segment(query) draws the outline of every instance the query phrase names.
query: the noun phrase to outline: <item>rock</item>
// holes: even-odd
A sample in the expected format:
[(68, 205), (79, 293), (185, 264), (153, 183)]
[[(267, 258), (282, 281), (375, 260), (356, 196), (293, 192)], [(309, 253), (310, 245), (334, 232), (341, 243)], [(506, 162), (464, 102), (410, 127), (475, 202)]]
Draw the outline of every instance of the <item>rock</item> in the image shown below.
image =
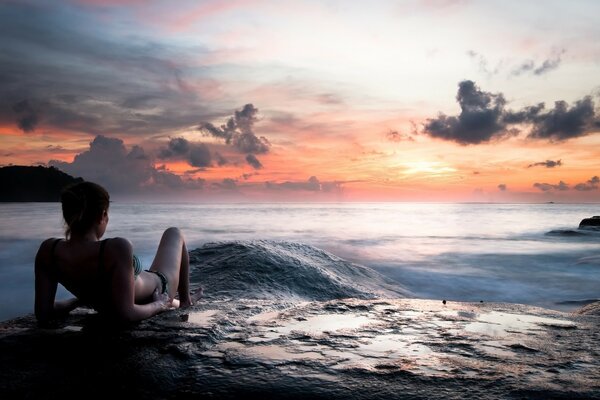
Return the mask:
[(590, 218), (584, 218), (580, 223), (578, 228), (599, 227), (600, 229), (600, 216), (594, 216)]
[(78, 309), (54, 329), (38, 329), (31, 315), (0, 323), (0, 399), (68, 399), (77, 397), (151, 399), (199, 398), (224, 399), (250, 398), (271, 399), (406, 399), (591, 398), (600, 398), (600, 326), (597, 315), (571, 314), (514, 304), (403, 299), (404, 290), (368, 268), (353, 264), (313, 247), (295, 243), (258, 241), (211, 244), (190, 252), (192, 288), (202, 284), (206, 294), (194, 307), (184, 310), (172, 310), (133, 326), (113, 327), (89, 309)]
[(135, 326), (117, 329), (104, 326), (98, 316), (85, 309), (79, 310), (53, 330), (37, 329), (32, 315), (0, 324), (0, 398), (74, 398), (90, 392), (96, 397), (129, 397), (139, 399), (187, 398), (336, 399), (445, 398), (449, 399), (546, 398), (600, 398), (600, 359), (597, 339), (600, 333), (597, 316), (576, 316), (523, 305), (451, 302), (444, 305), (438, 300), (396, 299), (343, 299), (284, 304), (277, 300), (238, 299), (227, 301), (202, 301), (191, 309), (169, 311)]
[(596, 302), (589, 304), (586, 305), (575, 311), (575, 314), (582, 315), (593, 315), (600, 316), (600, 301), (596, 301)]

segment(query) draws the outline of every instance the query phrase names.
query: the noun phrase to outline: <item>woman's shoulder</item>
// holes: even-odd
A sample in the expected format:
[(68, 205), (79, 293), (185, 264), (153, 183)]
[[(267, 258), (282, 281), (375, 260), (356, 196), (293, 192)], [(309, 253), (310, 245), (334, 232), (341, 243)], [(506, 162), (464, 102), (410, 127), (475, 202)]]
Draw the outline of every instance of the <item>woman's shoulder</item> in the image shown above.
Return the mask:
[(107, 251), (110, 251), (112, 253), (116, 253), (120, 254), (127, 253), (125, 254), (133, 253), (133, 248), (132, 244), (128, 239), (121, 237), (115, 237), (113, 238), (105, 239), (106, 244), (105, 244)]
[(38, 250), (38, 254), (43, 254), (48, 253), (51, 251), (52, 247), (56, 245), (57, 242), (61, 240), (61, 238), (51, 237), (53, 238), (48, 238), (43, 241), (42, 242)]

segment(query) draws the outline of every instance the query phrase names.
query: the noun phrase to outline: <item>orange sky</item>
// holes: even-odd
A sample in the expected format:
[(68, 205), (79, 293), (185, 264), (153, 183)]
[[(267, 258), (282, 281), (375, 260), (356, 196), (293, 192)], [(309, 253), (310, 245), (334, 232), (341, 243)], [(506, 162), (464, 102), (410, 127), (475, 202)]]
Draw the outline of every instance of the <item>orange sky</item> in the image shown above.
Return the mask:
[(0, 72), (10, 83), (1, 88), (4, 100), (0, 107), (1, 165), (53, 165), (71, 174), (100, 182), (121, 198), (161, 197), (189, 201), (389, 201), (600, 202), (597, 178), (600, 173), (600, 113), (597, 108), (600, 71), (600, 53), (588, 39), (600, 36), (600, 29), (584, 16), (600, 12), (599, 3), (583, 1), (570, 3), (525, 4), (516, 18), (504, 2), (407, 2), (402, 6), (386, 1), (370, 6), (345, 2), (300, 2), (290, 5), (268, 1), (205, 2), (201, 5), (183, 0), (175, 11), (165, 1), (129, 2), (62, 1), (51, 4), (30, 0), (17, 4), (0, 4), (6, 49), (0, 56)]

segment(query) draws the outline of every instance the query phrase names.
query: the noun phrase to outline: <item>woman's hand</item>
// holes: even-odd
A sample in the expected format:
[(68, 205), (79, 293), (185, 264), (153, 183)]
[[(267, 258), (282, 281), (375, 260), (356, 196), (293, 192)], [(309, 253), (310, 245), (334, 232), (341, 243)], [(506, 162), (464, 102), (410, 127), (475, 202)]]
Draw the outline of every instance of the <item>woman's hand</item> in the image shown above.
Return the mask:
[(158, 312), (162, 312), (172, 308), (172, 301), (169, 297), (167, 293), (159, 293), (159, 291), (157, 287), (153, 292), (152, 296), (153, 302), (159, 303), (160, 307), (160, 311)]

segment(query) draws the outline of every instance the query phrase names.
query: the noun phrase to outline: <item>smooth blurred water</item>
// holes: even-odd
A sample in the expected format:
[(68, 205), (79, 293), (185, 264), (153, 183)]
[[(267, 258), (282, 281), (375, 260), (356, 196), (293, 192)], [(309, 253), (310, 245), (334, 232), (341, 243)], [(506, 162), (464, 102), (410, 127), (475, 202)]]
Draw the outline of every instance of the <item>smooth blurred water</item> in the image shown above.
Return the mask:
[[(189, 250), (211, 241), (267, 239), (302, 242), (325, 249), (339, 256), (371, 267), (397, 280), (419, 297), (474, 301), (504, 301), (540, 305), (553, 308), (564, 308), (559, 302), (600, 297), (600, 263), (592, 257), (600, 256), (600, 232), (573, 234), (582, 218), (600, 214), (600, 205), (580, 204), (457, 204), (422, 203), (260, 204), (144, 204), (112, 203), (107, 237), (122, 236), (131, 240), (144, 265), (150, 264), (162, 232), (169, 226), (178, 226), (185, 232)], [(31, 312), (33, 301), (33, 261), (40, 242), (47, 237), (61, 237), (63, 230), (59, 203), (0, 203), (0, 278), (4, 288), (0, 292), (0, 320)]]

